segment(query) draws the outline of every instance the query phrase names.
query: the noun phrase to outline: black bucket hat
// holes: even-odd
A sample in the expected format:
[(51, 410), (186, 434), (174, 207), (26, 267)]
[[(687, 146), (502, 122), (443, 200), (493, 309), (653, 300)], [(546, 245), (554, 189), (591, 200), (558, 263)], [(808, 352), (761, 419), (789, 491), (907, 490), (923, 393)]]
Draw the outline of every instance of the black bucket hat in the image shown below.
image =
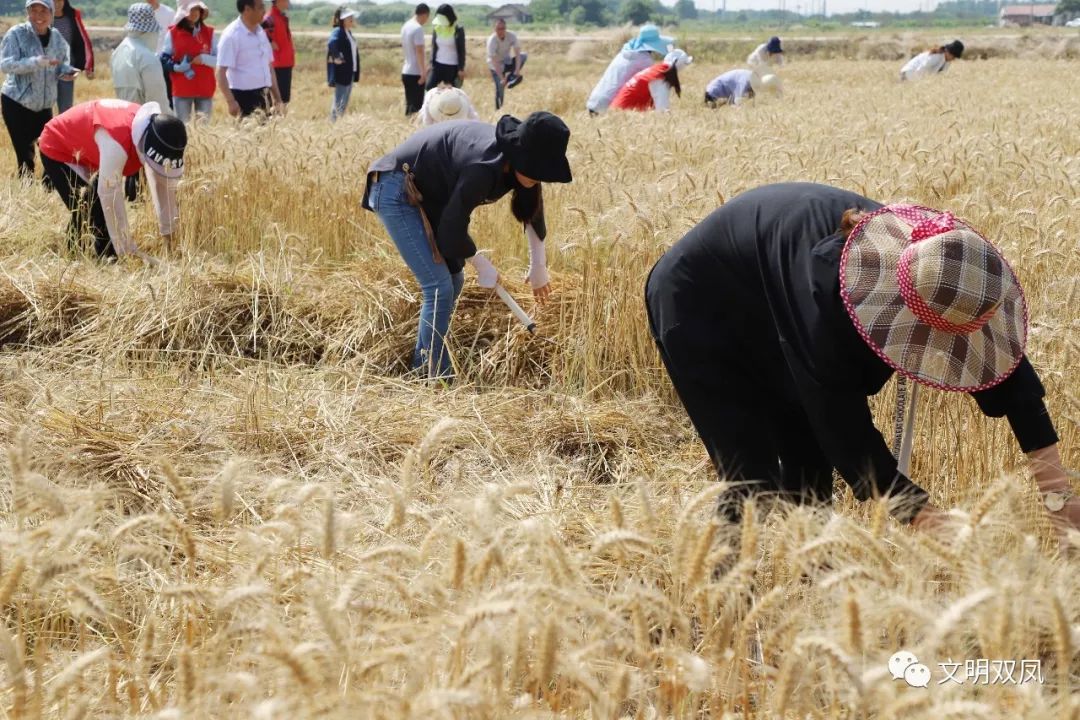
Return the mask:
[(954, 58), (962, 58), (964, 47), (963, 43), (957, 39), (946, 45), (945, 48)]
[(184, 168), (183, 157), (187, 142), (187, 135), (185, 126), (178, 118), (160, 113), (153, 116), (144, 135), (143, 152), (150, 168), (159, 174), (172, 179), (182, 176)]
[(499, 149), (509, 161), (513, 169), (534, 180), (545, 182), (569, 183), (573, 180), (566, 154), (570, 131), (562, 119), (546, 111), (539, 111), (531, 114), (523, 121), (509, 115), (502, 116), (496, 126), (496, 141)]

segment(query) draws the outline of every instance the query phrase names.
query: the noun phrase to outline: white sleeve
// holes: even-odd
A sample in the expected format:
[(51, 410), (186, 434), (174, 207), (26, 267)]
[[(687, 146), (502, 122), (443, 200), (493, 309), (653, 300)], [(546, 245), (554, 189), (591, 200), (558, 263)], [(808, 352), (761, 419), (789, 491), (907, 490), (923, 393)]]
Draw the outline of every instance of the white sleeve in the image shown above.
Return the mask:
[(527, 278), (532, 289), (538, 289), (547, 285), (551, 281), (547, 269), (545, 245), (534, 229), (531, 223), (525, 224), (525, 230), (529, 245), (529, 266)]
[(657, 111), (667, 111), (670, 107), (670, 87), (666, 81), (662, 79), (657, 79), (650, 82), (648, 87), (653, 101), (654, 106)]
[(123, 169), (127, 160), (127, 152), (104, 128), (98, 128), (93, 135), (98, 148), (100, 160), (97, 183), (97, 189), (110, 239), (118, 256), (124, 256), (135, 252), (136, 248), (130, 234), (124, 196), (124, 182)]
[(163, 236), (173, 235), (179, 220), (179, 210), (177, 196), (178, 178), (168, 178), (144, 166), (145, 173), (150, 191), (151, 198), (158, 221), (160, 232)]

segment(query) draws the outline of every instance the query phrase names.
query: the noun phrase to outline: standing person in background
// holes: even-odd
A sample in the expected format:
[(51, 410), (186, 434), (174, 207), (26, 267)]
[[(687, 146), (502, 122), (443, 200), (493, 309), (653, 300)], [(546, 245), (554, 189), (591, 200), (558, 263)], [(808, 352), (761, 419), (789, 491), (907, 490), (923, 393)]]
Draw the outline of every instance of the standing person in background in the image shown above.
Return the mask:
[(263, 0), (235, 0), (239, 16), (227, 26), (221, 35), (218, 50), (217, 82), (225, 98), (230, 116), (244, 118), (258, 111), (268, 114), (273, 110), (281, 108), (282, 103), (273, 66), (273, 50), (261, 24), (265, 8)]
[(183, 158), (187, 143), (186, 128), (178, 118), (164, 114), (157, 103), (137, 104), (115, 99), (82, 102), (49, 122), (42, 133), (40, 147), (43, 166), (53, 186), (71, 213), (68, 235), (72, 249), (77, 250), (85, 225), (94, 239), (94, 250), (98, 257), (137, 256), (154, 265), (157, 261), (139, 250), (130, 231), (122, 190), (124, 176), (132, 178), (142, 167), (149, 179), (150, 195), (167, 249), (171, 246), (178, 222), (177, 184), (184, 171)]
[(662, 62), (639, 72), (626, 83), (612, 101), (611, 108), (645, 111), (652, 109), (659, 111), (666, 111), (670, 109), (670, 92), (672, 88), (681, 98), (681, 84), (679, 79), (678, 70), (692, 64), (693, 58), (680, 49), (675, 49), (668, 53)]
[(425, 40), (423, 29), (430, 16), (430, 7), (425, 3), (421, 3), (416, 6), (413, 17), (404, 23), (401, 29), (401, 41), (404, 60), (401, 77), (405, 95), (405, 113), (407, 117), (419, 112), (424, 100), (424, 93), (428, 72), (426, 65)]
[(291, 99), (291, 85), (293, 70), (295, 63), (295, 51), (287, 12), (290, 7), (290, 0), (272, 0), (272, 7), (262, 21), (262, 27), (270, 40), (274, 59), (273, 64), (279, 90), (283, 104), (287, 105)]
[(205, 22), (210, 12), (208, 6), (200, 0), (186, 0), (178, 9), (175, 23), (170, 29), (162, 57), (171, 72), (171, 82), (174, 89), (173, 105), (175, 113), (182, 122), (187, 123), (198, 115), (208, 120), (212, 113), (213, 99), (216, 88), (215, 72), (218, 40), (213, 28)]
[(771, 72), (772, 68), (778, 67), (784, 64), (784, 54), (779, 36), (772, 36), (767, 43), (760, 44), (747, 58), (747, 65), (761, 75)]
[(339, 7), (335, 12), (333, 18), (333, 29), (328, 40), (327, 61), (327, 75), (328, 85), (334, 89), (330, 118), (331, 122), (336, 122), (346, 111), (351, 95), (353, 84), (359, 81), (360, 73), (360, 61), (355, 40), (351, 32), (356, 16), (355, 11), (345, 7)]
[[(87, 79), (94, 79), (94, 56), (92, 43), (83, 23), (81, 12), (65, 0), (54, 0), (54, 13), (53, 26), (61, 35), (69, 45), (71, 66), (80, 70)], [(74, 80), (61, 80), (58, 82), (57, 101), (58, 113), (63, 113), (74, 104)]]
[[(522, 52), (515, 33), (507, 31), (505, 19), (500, 18), (495, 21), (493, 34), (487, 40), (487, 61), (495, 86), (495, 105), (496, 111), (502, 107), (505, 89), (514, 87), (522, 81), (521, 70), (527, 59), (527, 53)], [(513, 50), (513, 56), (509, 55)]]
[(903, 67), (900, 72), (900, 81), (925, 78), (947, 70), (949, 64), (952, 60), (961, 58), (964, 51), (964, 44), (957, 39), (947, 45), (931, 48), (910, 59)]
[(19, 176), (34, 177), (34, 145), (52, 115), (52, 109), (57, 100), (58, 80), (73, 80), (79, 71), (69, 65), (69, 48), (61, 34), (52, 27), (54, 8), (52, 0), (26, 0), (27, 22), (12, 26), (5, 34), (0, 47), (0, 70), (7, 75), (0, 91), (0, 109), (16, 155)]
[(505, 114), (496, 125), (479, 122), (459, 121), (440, 123), (419, 130), (369, 167), (361, 206), (377, 214), (423, 293), (417, 339), (410, 366), (426, 378), (450, 379), (453, 374), (452, 361), (443, 346), (453, 311), (464, 282), (463, 266), (467, 260), (476, 269), (480, 287), (495, 288), (500, 276), (490, 261), (479, 253), (469, 231), (471, 213), (480, 205), (493, 202), (512, 192), (511, 209), (514, 219), (522, 224), (529, 242), (530, 267), (527, 277), (536, 299), (543, 302), (551, 294), (544, 244), (546, 232), (541, 182), (571, 183), (572, 177), (566, 154), (570, 130), (560, 118), (547, 112), (534, 112), (523, 121)]
[(437, 8), (433, 24), (434, 28), (433, 37), (432, 64), (426, 87), (432, 89), (442, 82), (461, 88), (465, 75), (466, 51), (464, 29), (457, 24), (457, 15), (450, 4), (442, 4)]
[(653, 64), (653, 54), (663, 57), (673, 48), (675, 41), (674, 37), (661, 36), (657, 26), (649, 24), (641, 27), (637, 37), (624, 45), (617, 56), (610, 62), (600, 80), (594, 88), (587, 101), (586, 106), (592, 116), (606, 111), (613, 99), (626, 82), (639, 72), (648, 68)]
[[(145, 0), (153, 9), (155, 19), (160, 27), (157, 40), (153, 48), (156, 54), (160, 57), (164, 51), (168, 30), (175, 22), (175, 13), (173, 8), (160, 2), (160, 0)], [(162, 60), (162, 72), (166, 86), (166, 95), (170, 104), (162, 107), (163, 109), (167, 107), (171, 109), (172, 93), (170, 78), (170, 69)]]
[(130, 5), (125, 28), (126, 36), (112, 53), (111, 66), (115, 97), (141, 105), (148, 102), (156, 102), (162, 109), (169, 106), (161, 62), (155, 50), (159, 28), (153, 8), (147, 3), (141, 2)]

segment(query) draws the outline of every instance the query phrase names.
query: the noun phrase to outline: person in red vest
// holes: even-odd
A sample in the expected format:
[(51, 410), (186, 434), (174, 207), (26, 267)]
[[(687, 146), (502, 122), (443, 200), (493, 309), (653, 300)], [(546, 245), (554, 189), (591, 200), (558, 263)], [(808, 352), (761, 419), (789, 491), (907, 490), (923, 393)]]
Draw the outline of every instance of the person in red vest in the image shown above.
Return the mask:
[(273, 52), (273, 64), (282, 103), (287, 105), (290, 101), (291, 95), (291, 83), (293, 70), (295, 63), (295, 51), (287, 14), (290, 4), (290, 0), (273, 0), (271, 10), (265, 15), (262, 26), (271, 44)]
[[(124, 194), (124, 179), (144, 168), (161, 233), (169, 250), (178, 221), (177, 184), (184, 171), (183, 156), (188, 141), (185, 126), (178, 118), (164, 113), (156, 101), (141, 105), (116, 99), (105, 99), (80, 103), (47, 123), (40, 138), (39, 147), (45, 173), (71, 213), (68, 235), (72, 250), (77, 250), (85, 225), (94, 239), (94, 250), (99, 257), (136, 256), (151, 264), (158, 262), (136, 247), (128, 223)], [(89, 182), (96, 173), (96, 183)]]
[(182, 3), (176, 14), (175, 24), (169, 28), (161, 55), (163, 65), (169, 69), (173, 96), (173, 108), (177, 117), (184, 123), (189, 122), (196, 113), (208, 119), (212, 115), (213, 99), (216, 88), (215, 72), (217, 51), (217, 37), (212, 26), (204, 23), (210, 12), (207, 5), (200, 0)]
[(690, 64), (693, 58), (680, 49), (671, 50), (665, 57), (664, 61), (637, 73), (619, 90), (611, 104), (612, 108), (643, 111), (653, 109), (666, 112), (670, 106), (670, 90), (674, 88), (676, 95), (681, 96), (681, 86), (677, 70)]

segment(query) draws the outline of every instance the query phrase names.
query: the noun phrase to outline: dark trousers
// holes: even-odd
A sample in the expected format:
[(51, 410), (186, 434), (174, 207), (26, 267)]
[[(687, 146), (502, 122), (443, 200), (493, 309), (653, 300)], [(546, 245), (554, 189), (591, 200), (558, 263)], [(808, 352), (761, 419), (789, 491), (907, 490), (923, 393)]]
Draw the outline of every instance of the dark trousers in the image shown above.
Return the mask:
[(34, 112), (4, 94), (0, 98), (0, 106), (4, 123), (8, 131), (18, 164), (18, 174), (24, 177), (33, 178), (35, 169), (35, 143), (40, 136), (46, 123), (52, 118), (52, 108)]
[(52, 186), (60, 196), (71, 214), (68, 227), (69, 246), (74, 253), (82, 250), (81, 240), (85, 233), (91, 235), (94, 241), (94, 251), (100, 257), (115, 257), (116, 254), (109, 237), (102, 205), (98, 196), (95, 182), (88, 183), (67, 165), (42, 155), (41, 159), (45, 174)]
[(172, 109), (173, 94), (172, 92), (171, 77), (172, 71), (170, 65), (172, 64), (164, 58), (160, 58), (166, 88), (167, 100), (168, 100), (170, 109)]
[(241, 117), (247, 117), (260, 110), (268, 114), (271, 106), (269, 88), (260, 88), (262, 89), (244, 90), (231, 90), (233, 95), (240, 107), (241, 113)]
[(293, 72), (293, 67), (282, 67), (280, 68), (274, 68), (274, 70), (282, 103), (289, 103), (291, 99), (291, 88)]
[(421, 76), (417, 75), (407, 75), (403, 74), (401, 77), (405, 95), (405, 115), (409, 116), (419, 112), (422, 107), (424, 98), (425, 88), (424, 84), (419, 82)]
[(462, 82), (458, 74), (458, 66), (454, 65), (447, 65), (433, 61), (426, 86), (425, 88), (429, 90), (437, 86), (442, 82), (450, 84), (457, 88), (461, 88)]
[(719, 511), (734, 523), (740, 521), (742, 500), (752, 494), (766, 494), (799, 503), (832, 503), (833, 468), (820, 449), (809, 421), (801, 407), (779, 396), (772, 383), (763, 378), (738, 339), (715, 341), (723, 332), (723, 326), (704, 328), (692, 324), (674, 323), (669, 328), (657, 328), (653, 318), (661, 312), (652, 306), (648, 285), (656, 281), (651, 273), (645, 294), (650, 327), (664, 365), (681, 400), (719, 475), (740, 485), (721, 497)]

